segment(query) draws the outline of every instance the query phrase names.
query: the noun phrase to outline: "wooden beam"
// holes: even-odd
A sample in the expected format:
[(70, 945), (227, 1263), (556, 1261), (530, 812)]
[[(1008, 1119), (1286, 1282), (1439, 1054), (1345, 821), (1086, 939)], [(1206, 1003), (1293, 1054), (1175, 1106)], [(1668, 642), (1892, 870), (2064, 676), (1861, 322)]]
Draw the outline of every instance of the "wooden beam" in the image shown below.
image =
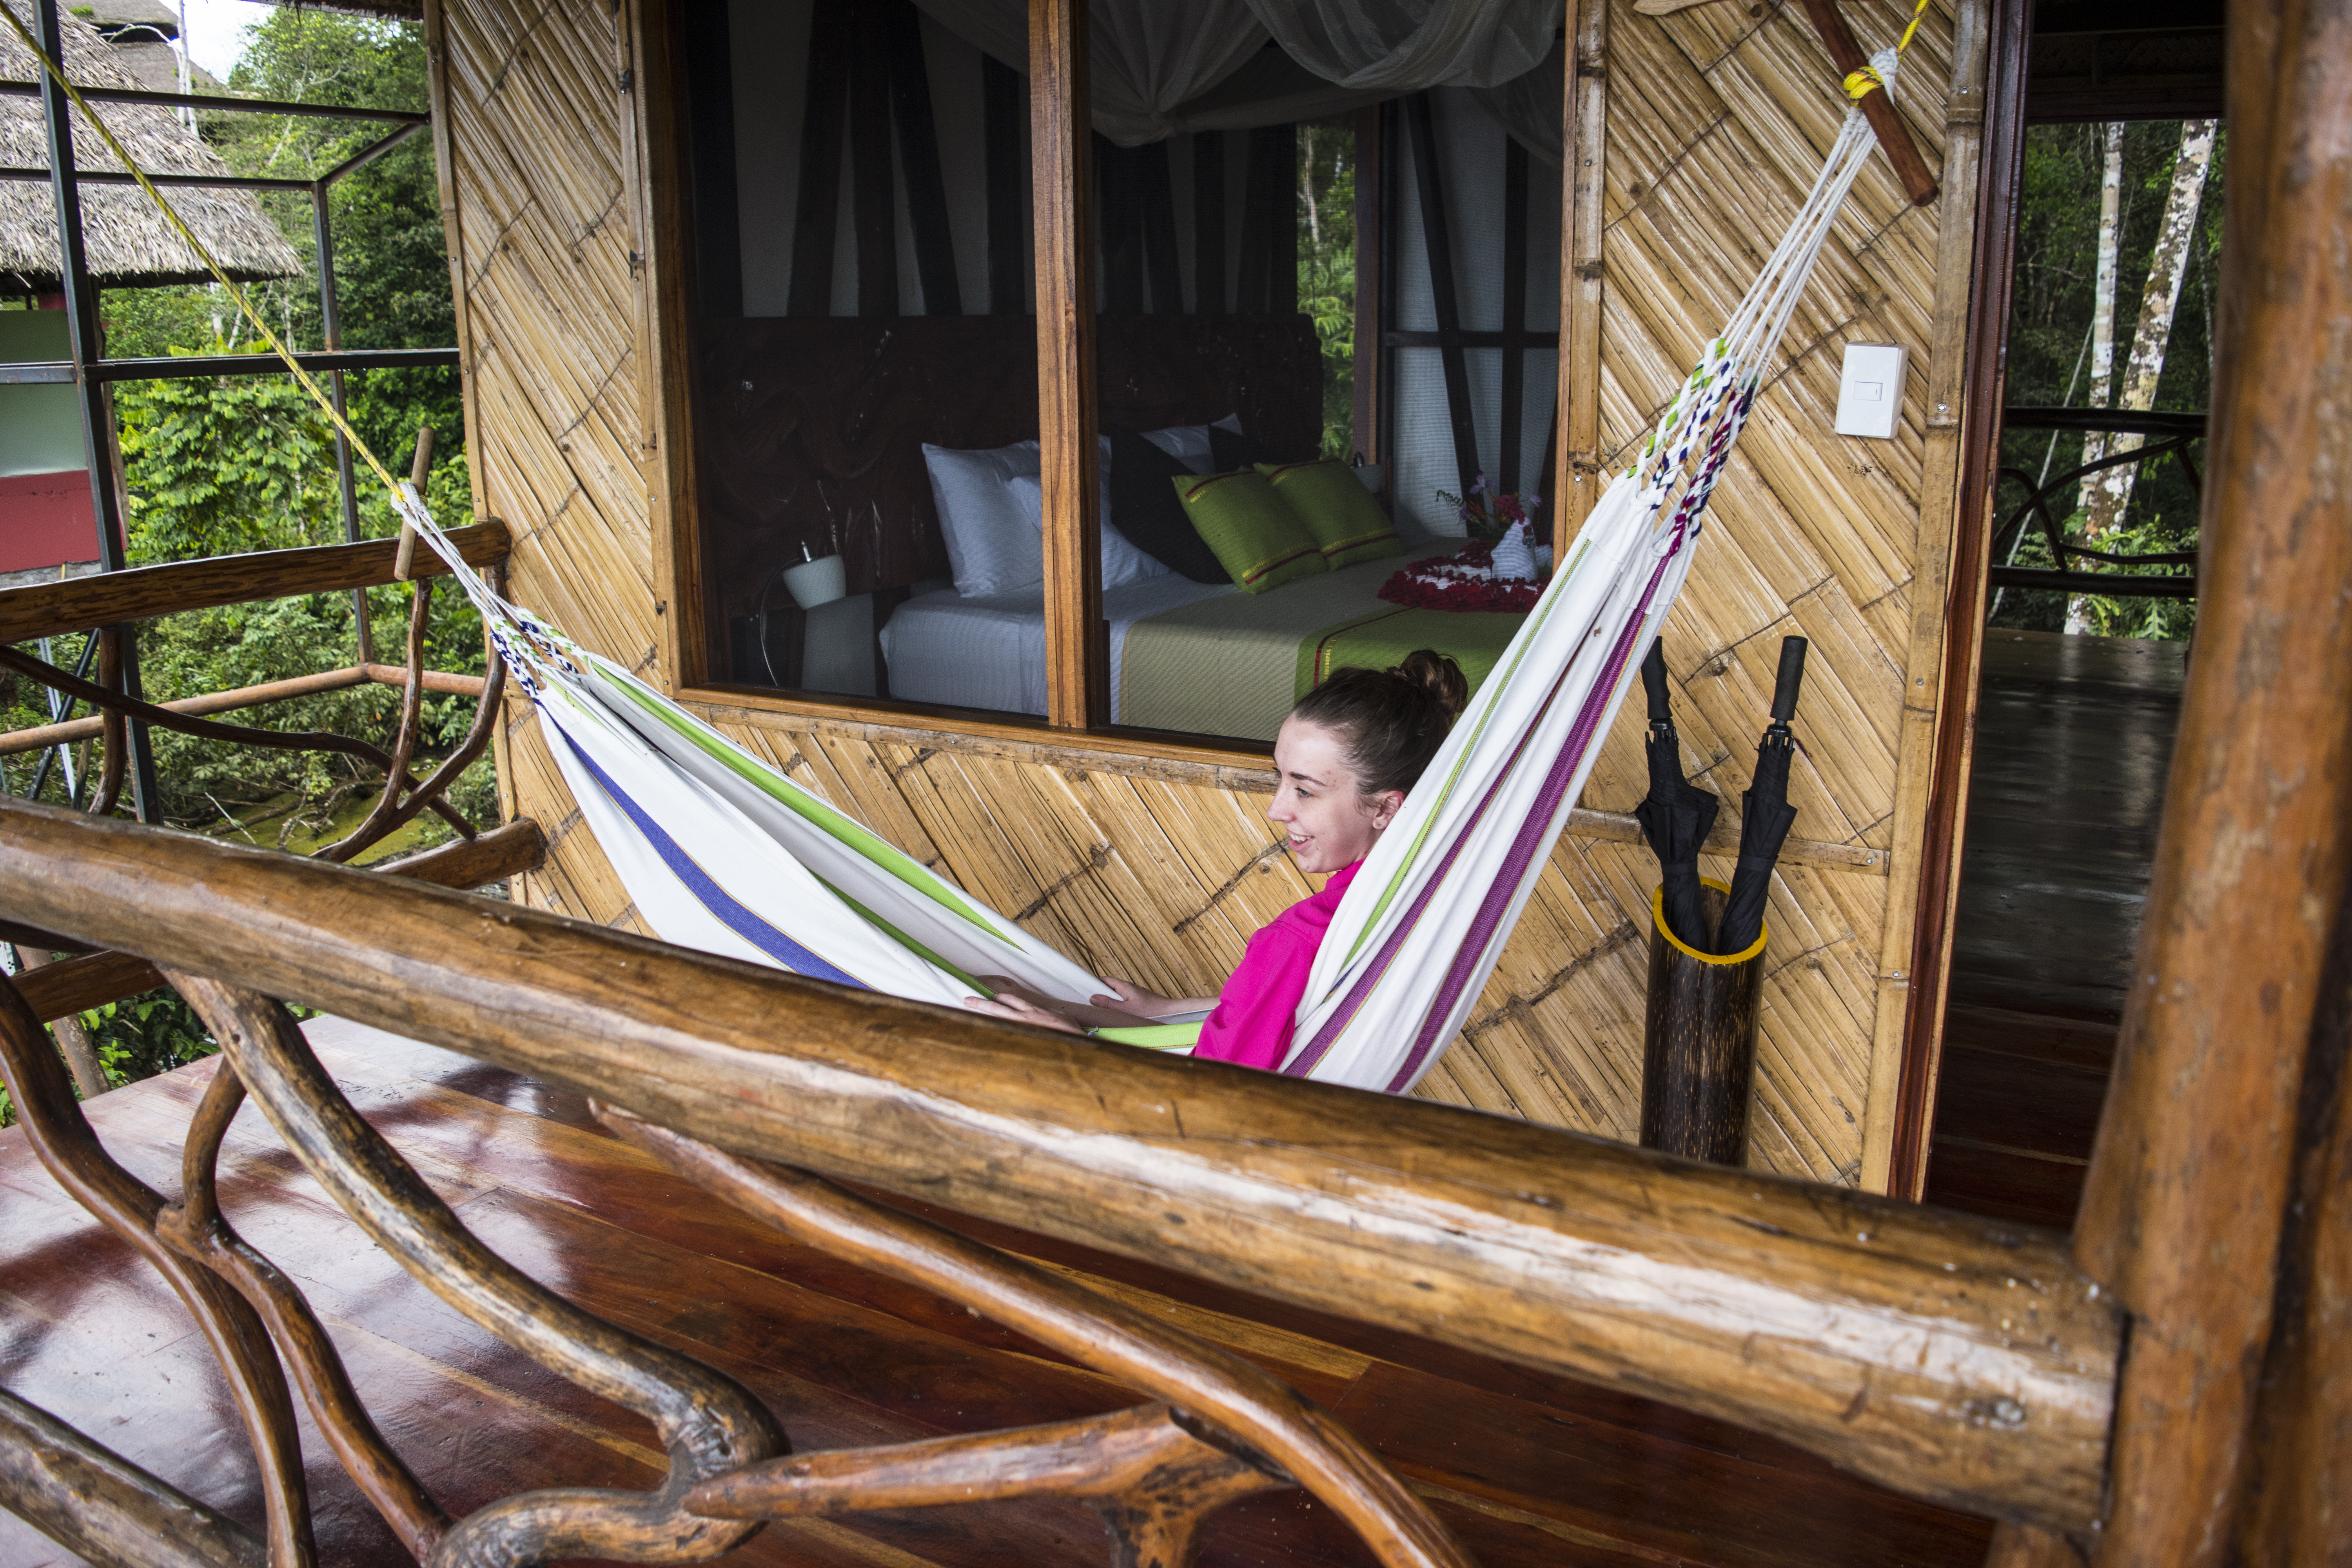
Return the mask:
[[(1939, 190), (1936, 177), (1928, 169), (1896, 108), (1885, 90), (1874, 88), (1857, 100), (1913, 205), (1924, 206), (1935, 201)], [(1869, 58), (1838, 9), (1837, 0), (1802, 0), (1803, 7), (1827, 49), (1842, 79), (1870, 65)]]
[(1503, 177), (1503, 310), (1499, 411), (1497, 489), (1517, 493), (1524, 488), (1521, 460), (1525, 395), (1527, 271), (1528, 199), (1528, 157), (1527, 149), (1515, 137), (1506, 136)]
[(172, 1487), (41, 1409), (0, 1388), (0, 1504), (72, 1552), (92, 1562), (139, 1565), (142, 1568), (263, 1568), (268, 1558), (262, 1542), (247, 1528)]
[(1565, 560), (1568, 546), (1599, 497), (1602, 483), (1600, 434), (1601, 311), (1604, 288), (1605, 180), (1608, 27), (1608, 0), (1573, 0), (1570, 19), (1570, 47), (1564, 51), (1561, 272), (1564, 351), (1559, 356), (1558, 415), (1564, 439), (1552, 481), (1554, 542), (1559, 559)]
[(848, 103), (851, 152), (852, 211), (857, 283), (857, 314), (862, 317), (900, 316), (895, 189), (893, 171), (888, 49), (883, 4), (870, 0), (855, 7)]
[[(694, 167), (692, 104), (687, 62), (672, 50), (692, 28), (677, 25), (675, 14), (688, 0), (621, 0), (617, 20), (623, 186), (635, 238), (629, 271), (635, 295), (634, 368), (637, 384), (635, 455), (649, 539), (656, 635), (655, 661), (639, 674), (667, 693), (704, 679), (712, 657), (697, 502), (691, 412), (694, 321), (713, 309), (699, 294), (698, 247), (692, 201), (699, 178)], [(716, 243), (735, 246), (732, 132), (729, 128), (721, 195), (730, 216)], [(740, 267), (730, 265), (714, 274), (740, 296)], [(727, 75), (723, 57), (712, 68)]]
[(0, 803), (0, 905), (28, 923), (303, 1003), (557, 1083), (722, 1148), (845, 1178), (1310, 1307), (1643, 1394), (1775, 1435), (1886, 1484), (1955, 1507), (2080, 1531), (2096, 1510), (2119, 1343), (2113, 1310), (2069, 1265), (2061, 1237), (1839, 1188), (1673, 1161), (1633, 1147), (1444, 1106), (1138, 1051), (825, 984), (534, 910), (57, 809)]
[(961, 315), (961, 299), (919, 14), (909, 0), (868, 0), (880, 14), (888, 67), (890, 99), (924, 311), (928, 315)]
[(835, 251), (855, 17), (852, 5), (832, 3), (814, 7), (805, 84), (787, 313), (793, 316), (825, 316), (831, 314)]
[(1422, 91), (1404, 100), (1403, 110), (1411, 142), (1419, 207), (1434, 312), (1441, 339), (1443, 374), (1461, 494), (1467, 499), (1479, 466), (1465, 354), (1457, 338), (1462, 331), (1450, 243), (1428, 94)]
[(1353, 116), (1353, 155), (1356, 169), (1354, 265), (1355, 298), (1352, 436), (1354, 451), (1369, 464), (1387, 462), (1381, 434), (1382, 369), (1386, 357), (1382, 353), (1384, 228), (1384, 154), (1381, 110), (1376, 106), (1358, 110)]
[(1021, 170), (1028, 159), (1024, 139), (1027, 121), (1024, 79), (1011, 68), (984, 54), (982, 58), (984, 168), (989, 311), (995, 314), (1024, 313), (1029, 297), (1029, 272), (1024, 255), (1024, 233), (1026, 226)]
[[(380, 585), (393, 582), (398, 541), (382, 540), (193, 560), (0, 590), (0, 644), (11, 644), (165, 615), (262, 600)], [(506, 525), (495, 519), (447, 531), (468, 565), (485, 566), (504, 561), (510, 543)], [(446, 574), (437, 554), (420, 550), (414, 566), (416, 578)]]
[(1262, 314), (1268, 311), (1272, 243), (1269, 217), (1270, 206), (1266, 187), (1274, 174), (1266, 127), (1250, 131), (1246, 147), (1237, 278), (1234, 309), (1239, 314)]
[(1149, 309), (1157, 313), (1183, 313), (1184, 306), (1178, 248), (1176, 217), (1167, 142), (1150, 142), (1133, 151), (1130, 161), (1135, 178), (1134, 200), (1140, 224), (1140, 241), (1150, 298)]
[(1145, 281), (1140, 212), (1135, 198), (1135, 152), (1121, 148), (1098, 133), (1092, 138), (1097, 200), (1097, 230), (1102, 287), (1101, 310), (1111, 314), (1139, 314), (1143, 311)]
[[(2326, 991), (2347, 983), (2326, 964), (2352, 877), (2352, 718), (2340, 675), (2352, 667), (2352, 505), (2341, 477), (2352, 468), (2342, 323), (2352, 319), (2352, 255), (2342, 243), (2352, 204), (2352, 10), (2342, 1), (2243, 0), (2227, 13), (2231, 172), (2200, 574), (2204, 585), (2155, 864), (2111, 1082), (2074, 1235), (2077, 1261), (2132, 1313), (2131, 1352), (2117, 1411), (2108, 1508), (2095, 1562), (2199, 1568), (2235, 1559), (2233, 1536), (2251, 1498), (2259, 1375), (2273, 1335), (2298, 1161), (2300, 1104), (2316, 1097), (2315, 1033)], [(2288, 1500), (2315, 1527), (2327, 1499)]]
[[(124, 951), (96, 951), (30, 970), (16, 977), (17, 988), (38, 1019), (46, 1023), (155, 989), (167, 982), (152, 962)], [(537, 823), (526, 817), (471, 840), (459, 839), (415, 856), (365, 869), (448, 889), (470, 889), (544, 867), (547, 843)]]
[(1938, 208), (1915, 578), (1910, 599), (1893, 826), (1895, 867), (1879, 951), (1862, 1178), (1864, 1186), (1915, 1199), (1924, 1193), (1965, 830), (2005, 385), (2007, 330), (2023, 144), (2029, 6), (2024, 0), (1967, 0), (1956, 7), (1944, 157), (1954, 189), (1972, 195)]
[(1268, 141), (1267, 224), (1269, 239), (1267, 310), (1270, 313), (1286, 315), (1297, 312), (1298, 206), (1298, 137), (1295, 122), (1264, 128)]
[(683, 274), (693, 279), (696, 314), (728, 319), (742, 315), (741, 250), (730, 18), (724, 6), (695, 5), (689, 25), (675, 26), (667, 15), (660, 20), (674, 26), (679, 61), (684, 184), (692, 217), (691, 265)]
[(1085, 729), (1108, 720), (1108, 644), (1102, 630), (1093, 205), (1087, 15), (1083, 0), (1032, 0), (1029, 16), (1032, 145), (1049, 723), (1060, 729)]
[(1223, 314), (1226, 310), (1227, 254), (1224, 136), (1220, 131), (1195, 132), (1193, 142), (1194, 310), (1202, 314)]

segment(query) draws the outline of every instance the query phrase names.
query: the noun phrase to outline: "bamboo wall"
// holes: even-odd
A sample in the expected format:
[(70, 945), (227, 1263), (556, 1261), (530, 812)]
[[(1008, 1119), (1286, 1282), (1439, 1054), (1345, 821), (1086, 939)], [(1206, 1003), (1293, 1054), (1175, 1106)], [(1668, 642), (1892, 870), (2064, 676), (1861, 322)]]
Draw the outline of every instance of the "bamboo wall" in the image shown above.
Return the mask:
[[(650, 460), (640, 296), (623, 135), (635, 105), (616, 84), (631, 9), (451, 0), (428, 6), (479, 508), (515, 531), (514, 594), (607, 655), (667, 680)], [(1800, 837), (1884, 849), (1901, 845), (1895, 805), (1907, 683), (1932, 693), (1936, 645), (1915, 633), (1910, 593), (1919, 564), (1925, 384), (1938, 336), (1956, 353), (1952, 280), (1936, 279), (1937, 208), (1910, 209), (1882, 162), (1865, 174), (1788, 338), (1790, 364), (1759, 403), (1666, 638), (1686, 748), (1734, 816), (1785, 632), (1812, 638), (1794, 794)], [(723, 729), (1090, 967), (1181, 993), (1213, 990), (1255, 928), (1307, 890), (1260, 816), (1265, 797), (1207, 768), (734, 709), (709, 710)], [(1780, 8), (1759, 19), (1720, 0), (1658, 19), (1619, 5), (1612, 16), (1601, 413), (1605, 447), (1638, 440), (1791, 215), (1835, 127), (1834, 76), (1799, 14)], [(1559, 847), (1470, 1026), (1421, 1093), (1622, 1139), (1636, 1131), (1651, 859), (1639, 846), (1574, 834)], [(1886, 964), (1890, 893), (1916, 871), (1879, 853), (1866, 866), (1788, 865), (1773, 894), (1752, 1163), (1848, 1184), (1863, 1178), (1874, 1049), (1882, 1073), (1904, 990)], [(530, 902), (638, 930), (634, 910), (580, 820), (525, 711), (507, 727), (503, 774), (513, 808), (549, 826), (551, 860), (522, 890)], [(1849, 339), (1905, 343), (1913, 353), (1900, 438), (1888, 444), (1830, 435), (1842, 345)], [(1931, 166), (1940, 162), (1951, 27), (1940, 0), (1911, 49), (1905, 102)], [(1643, 787), (1638, 703), (1611, 735), (1585, 805), (1622, 812)], [(1892, 38), (1901, 18), (1885, 0), (1848, 7), (1866, 47)]]

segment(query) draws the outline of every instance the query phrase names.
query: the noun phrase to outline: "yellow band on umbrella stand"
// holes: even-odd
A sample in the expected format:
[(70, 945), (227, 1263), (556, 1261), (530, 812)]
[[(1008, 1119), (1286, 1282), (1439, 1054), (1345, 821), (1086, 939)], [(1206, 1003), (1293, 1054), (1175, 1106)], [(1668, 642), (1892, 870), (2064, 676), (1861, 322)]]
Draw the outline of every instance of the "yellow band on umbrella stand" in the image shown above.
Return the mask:
[[(1663, 884), (1654, 889), (1653, 900), (1654, 925), (1658, 934), (1682, 953), (1706, 964), (1728, 967), (1743, 963), (1763, 952), (1769, 939), (1769, 925), (1759, 922), (1759, 933), (1754, 942), (1738, 954), (1719, 955), (1702, 952), (1691, 947), (1675, 935), (1664, 917), (1663, 908)], [(1701, 884), (1728, 897), (1729, 887), (1713, 879), (1702, 877)]]

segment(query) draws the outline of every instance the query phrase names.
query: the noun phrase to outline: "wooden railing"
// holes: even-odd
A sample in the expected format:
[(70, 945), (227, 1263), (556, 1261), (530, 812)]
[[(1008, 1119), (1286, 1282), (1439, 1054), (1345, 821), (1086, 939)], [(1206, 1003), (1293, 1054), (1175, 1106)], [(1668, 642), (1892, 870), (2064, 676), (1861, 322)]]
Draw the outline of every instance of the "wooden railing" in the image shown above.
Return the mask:
[[(2130, 597), (2196, 598), (2196, 552), (2114, 552), (2067, 537), (2063, 519), (2069, 507), (2053, 505), (2053, 500), (2077, 490), (2086, 476), (2172, 457), (2182, 469), (2193, 495), (2202, 497), (2203, 478), (2189, 448), (2205, 439), (2206, 415), (2093, 409), (2017, 407), (2003, 412), (2003, 429), (2098, 432), (2148, 437), (2144, 445), (2106, 454), (2045, 479), (2019, 468), (2001, 468), (2000, 478), (2024, 489), (2024, 498), (1995, 531), (1990, 580), (1992, 586)], [(2006, 563), (2028, 524), (2037, 522), (2055, 566), (2052, 568), (2021, 567)], [(2075, 570), (2077, 560), (2095, 561), (2120, 570), (2103, 572)], [(2188, 573), (2138, 571), (2135, 568), (2191, 568)]]
[[(114, 811), (127, 769), (127, 721), (137, 721), (215, 741), (278, 750), (323, 751), (352, 756), (383, 769), (387, 782), (374, 806), (355, 829), (316, 853), (324, 860), (346, 861), (426, 810), (437, 814), (457, 832), (461, 842), (402, 863), (395, 874), (461, 888), (478, 887), (541, 865), (546, 846), (537, 826), (522, 821), (485, 835), (446, 801), (446, 790), (489, 746), (503, 695), (504, 670), (494, 650), (481, 678), (427, 669), (423, 661), (434, 578), (448, 572), (439, 557), (427, 551), (402, 574), (399, 541), (385, 540), (188, 561), (0, 590), (0, 668), (16, 671), (93, 709), (93, 715), (0, 734), (0, 757), (100, 738), (105, 757), (88, 810), (100, 816)], [(156, 705), (132, 699), (119, 689), (126, 621), (292, 595), (382, 586), (398, 580), (413, 584), (404, 666), (369, 663)], [(390, 752), (355, 737), (316, 731), (292, 732), (220, 723), (203, 716), (367, 683), (398, 686), (404, 693)], [(103, 952), (29, 971), (24, 984), (40, 1018), (47, 1022), (163, 984), (153, 965), (131, 954)], [(479, 706), (461, 743), (422, 782), (412, 776), (425, 691), (473, 696)], [(57, 668), (9, 644), (92, 628), (99, 657), (95, 681)], [(508, 556), (508, 531), (495, 520), (454, 530), (449, 535), (467, 563), (497, 571)], [(72, 950), (68, 939), (0, 921), (0, 938), (37, 952)]]
[[(218, 1320), (257, 1413), (278, 1372), (268, 1342), (361, 1486), (413, 1547), (458, 1537), (583, 1556), (615, 1552), (642, 1521), (717, 1551), (738, 1521), (1029, 1491), (1095, 1499), (1127, 1542), (1183, 1542), (1208, 1507), (1255, 1486), (1300, 1484), (1339, 1510), (1389, 1563), (1464, 1562), (1420, 1502), (1328, 1416), (1223, 1352), (832, 1184), (840, 1178), (1548, 1370), (1626, 1386), (1780, 1436), (1915, 1496), (2081, 1534), (2096, 1515), (2119, 1352), (2119, 1318), (2053, 1237), (1840, 1189), (1676, 1162), (1631, 1147), (1422, 1102), (1171, 1060), (824, 984), (530, 910), (44, 806), (0, 807), (0, 904), (42, 930), (151, 960), (200, 1008), (228, 1062), (192, 1134), (187, 1199), (86, 1200)], [(827, 1456), (803, 1474), (775, 1466), (768, 1416), (729, 1380), (567, 1309), (476, 1244), (349, 1108), (272, 997), (298, 1001), (583, 1091), (614, 1128), (726, 1199), (807, 1241), (940, 1291), (1150, 1395), (1154, 1403), (1099, 1422)], [(310, 1173), (396, 1258), (458, 1310), (563, 1374), (670, 1424), (674, 1483), (656, 1500), (585, 1503), (561, 1526), (497, 1506), (449, 1525), (373, 1435), (289, 1284), (212, 1226), (208, 1142), (247, 1089)], [(32, 1134), (62, 1181), (97, 1152), (21, 997), (0, 997), (7, 1072)], [(299, 1464), (289, 1458), (275, 1480), (281, 1512), (297, 1507)], [(1142, 1477), (1188, 1477), (1179, 1498)]]

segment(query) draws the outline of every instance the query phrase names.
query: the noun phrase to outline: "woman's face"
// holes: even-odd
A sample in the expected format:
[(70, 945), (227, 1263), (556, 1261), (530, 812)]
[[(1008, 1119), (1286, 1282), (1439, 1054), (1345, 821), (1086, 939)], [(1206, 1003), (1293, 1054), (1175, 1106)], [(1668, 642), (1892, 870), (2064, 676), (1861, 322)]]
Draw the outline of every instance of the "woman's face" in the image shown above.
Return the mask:
[(1339, 736), (1320, 726), (1294, 718), (1285, 721), (1274, 750), (1278, 786), (1266, 817), (1286, 828), (1288, 847), (1301, 871), (1323, 875), (1339, 870), (1364, 858), (1393, 819), (1403, 800), (1402, 792), (1391, 791), (1367, 798), (1360, 793), (1357, 776), (1347, 764)]

